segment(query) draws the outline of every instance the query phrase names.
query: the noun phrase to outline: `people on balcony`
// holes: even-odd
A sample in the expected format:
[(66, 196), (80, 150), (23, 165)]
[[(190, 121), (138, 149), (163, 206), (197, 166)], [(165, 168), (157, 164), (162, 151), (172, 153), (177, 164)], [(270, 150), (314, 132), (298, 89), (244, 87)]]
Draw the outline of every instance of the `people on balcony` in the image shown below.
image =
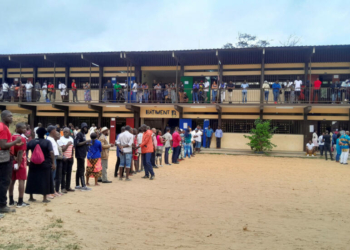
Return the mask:
[(40, 83), (37, 81), (34, 86), (35, 92), (35, 101), (38, 102), (40, 101), (41, 95), (40, 93), (41, 87)]
[(205, 98), (204, 95), (204, 85), (203, 81), (200, 81), (199, 85), (198, 98), (200, 103), (204, 103)]
[(10, 101), (9, 100), (9, 88), (10, 88), (8, 84), (5, 82), (2, 84), (3, 100), (6, 102)]
[(232, 104), (232, 100), (233, 90), (235, 87), (235, 86), (232, 81), (230, 81), (227, 86), (228, 96), (229, 105), (230, 104)]
[(219, 86), (220, 92), (220, 102), (223, 103), (224, 103), (225, 99), (226, 88), (226, 84), (225, 82), (221, 82)]
[(143, 91), (142, 86), (140, 81), (137, 86), (137, 100), (135, 100), (139, 103), (142, 103)]
[(276, 82), (272, 84), (273, 93), (274, 99), (274, 104), (278, 104), (277, 103), (279, 97), (281, 86), (279, 83), (279, 80), (276, 81)]
[(135, 80), (132, 86), (132, 92), (131, 97), (132, 103), (136, 103), (137, 101), (137, 93), (138, 85), (136, 81)]
[(31, 81), (27, 81), (26, 85), (25, 83), (26, 94), (26, 98), (27, 102), (32, 102), (32, 95), (33, 83), (32, 85)]
[(215, 103), (216, 102), (218, 87), (215, 81), (212, 83), (212, 103)]
[[(210, 84), (207, 78), (206, 81), (204, 83), (204, 96), (205, 94), (204, 102), (207, 103), (208, 99), (208, 95), (210, 88)], [(209, 98), (210, 100), (210, 96), (209, 94)]]
[(262, 88), (264, 92), (264, 99), (267, 105), (268, 102), (269, 96), (269, 94), (270, 86), (266, 80), (265, 80), (263, 84)]
[(59, 88), (62, 102), (64, 102), (68, 100), (68, 93), (66, 84), (65, 84), (60, 81), (59, 80), (58, 90)]
[(45, 80), (42, 86), (42, 92), (45, 102), (48, 100), (48, 90), (47, 92), (48, 88), (46, 81)]
[(244, 83), (241, 84), (242, 92), (242, 103), (247, 103), (247, 88), (249, 88), (249, 84), (245, 81), (247, 80), (244, 80)]
[(55, 99), (55, 88), (54, 86), (50, 81), (48, 87), (47, 85), (48, 91), (48, 98), (50, 102), (54, 101)]
[[(122, 102), (122, 87), (118, 81), (114, 86), (114, 87), (116, 94), (116, 98), (117, 102)], [(112, 101), (113, 100), (112, 95), (112, 91), (110, 96), (108, 96), (108, 101)]]
[(158, 82), (156, 86), (154, 88), (156, 91), (156, 101), (157, 103), (161, 103), (162, 101), (162, 88), (159, 82)]
[(179, 91), (178, 89), (179, 95), (179, 99), (180, 103), (183, 103), (184, 101), (184, 86), (183, 82), (180, 82), (179, 87)]
[(9, 90), (10, 94), (11, 103), (12, 102), (14, 102), (15, 92), (16, 84), (14, 83), (12, 83)]
[(314, 83), (313, 90), (313, 100), (316, 104), (317, 103), (320, 97), (320, 90), (322, 82), (321, 82), (318, 77), (317, 79)]
[(91, 100), (91, 87), (89, 83), (90, 82), (86, 82), (83, 88), (84, 90), (84, 101), (87, 102), (91, 102), (92, 98)]
[(199, 85), (197, 81), (195, 81), (195, 83), (193, 85), (193, 103), (199, 103), (198, 93), (199, 91)]
[(149, 94), (149, 90), (148, 86), (146, 82), (145, 81), (142, 85), (143, 92), (143, 96), (146, 104), (147, 103), (148, 103)]
[(302, 84), (302, 79), (301, 81), (299, 75), (296, 80), (294, 82), (295, 94), (296, 102), (298, 102), (299, 104), (300, 100), (300, 96)]
[[(288, 79), (284, 84), (284, 91), (285, 103), (290, 103), (291, 101), (291, 87), (293, 83), (294, 82), (289, 81)], [(293, 92), (294, 94), (294, 91)]]
[(77, 86), (75, 80), (76, 79), (73, 79), (71, 85), (73, 97), (73, 102), (77, 102), (77, 103), (79, 102), (77, 96)]

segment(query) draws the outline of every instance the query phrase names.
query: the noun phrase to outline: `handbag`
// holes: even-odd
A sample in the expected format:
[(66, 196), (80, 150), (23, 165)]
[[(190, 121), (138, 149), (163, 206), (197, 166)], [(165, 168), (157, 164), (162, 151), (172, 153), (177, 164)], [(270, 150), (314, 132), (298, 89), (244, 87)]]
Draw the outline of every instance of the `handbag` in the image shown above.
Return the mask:
[(169, 148), (168, 154), (172, 154), (173, 152), (171, 148)]
[(31, 157), (31, 162), (33, 162), (33, 163), (38, 165), (43, 163), (45, 159), (41, 148), (39, 144), (38, 143), (35, 147)]
[(8, 150), (0, 150), (0, 163), (9, 162), (10, 160), (10, 151)]

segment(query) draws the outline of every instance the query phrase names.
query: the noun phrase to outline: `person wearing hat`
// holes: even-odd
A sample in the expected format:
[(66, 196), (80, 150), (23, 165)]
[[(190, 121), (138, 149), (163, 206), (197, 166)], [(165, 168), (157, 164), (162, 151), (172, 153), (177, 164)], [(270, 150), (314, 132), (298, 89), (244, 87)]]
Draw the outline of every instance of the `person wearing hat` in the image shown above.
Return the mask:
[(108, 181), (107, 176), (108, 163), (109, 153), (109, 149), (114, 145), (109, 144), (107, 137), (109, 134), (109, 130), (107, 127), (103, 127), (101, 130), (101, 134), (99, 138), (100, 143), (101, 141), (102, 147), (101, 159), (102, 167), (102, 178), (100, 177), (99, 181), (102, 181), (102, 183), (112, 183), (112, 181)]

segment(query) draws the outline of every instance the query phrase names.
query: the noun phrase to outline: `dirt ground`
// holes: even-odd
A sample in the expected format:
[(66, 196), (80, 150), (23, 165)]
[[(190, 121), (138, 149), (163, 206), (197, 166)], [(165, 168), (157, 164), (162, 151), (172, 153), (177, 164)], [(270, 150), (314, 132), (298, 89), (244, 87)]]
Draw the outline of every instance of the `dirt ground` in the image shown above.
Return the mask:
[[(166, 166), (156, 170), (156, 179), (153, 181), (141, 179), (142, 173), (133, 176), (131, 182), (119, 181), (113, 177), (115, 157), (112, 152), (109, 164), (109, 176), (113, 183), (94, 187), (91, 192), (74, 192), (53, 200), (50, 204), (45, 205), (40, 202), (32, 203), (30, 207), (18, 209), (15, 214), (8, 215), (0, 221), (0, 249), (12, 250), (17, 249), (74, 249), (104, 249), (108, 250), (125, 249), (271, 249), (349, 249), (350, 215), (350, 192), (349, 185), (350, 167), (319, 159), (299, 159), (250, 156), (202, 155), (184, 161), (179, 165)], [(42, 197), (36, 196), (39, 202)]]

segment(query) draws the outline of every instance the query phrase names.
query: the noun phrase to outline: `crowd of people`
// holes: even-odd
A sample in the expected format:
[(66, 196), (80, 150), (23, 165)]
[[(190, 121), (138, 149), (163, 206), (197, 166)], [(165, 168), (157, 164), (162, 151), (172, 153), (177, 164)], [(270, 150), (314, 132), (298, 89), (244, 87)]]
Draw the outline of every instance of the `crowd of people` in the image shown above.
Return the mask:
[[(168, 165), (178, 164), (186, 158), (192, 158), (201, 151), (203, 136), (207, 139), (206, 147), (210, 147), (211, 138), (214, 133), (210, 126), (203, 131), (199, 125), (193, 130), (189, 128), (184, 130), (176, 127), (172, 134), (168, 125), (164, 132), (143, 124), (139, 129), (128, 126), (122, 127), (113, 144), (108, 142), (109, 130), (106, 126), (98, 130), (94, 123), (89, 129), (86, 123), (81, 124), (80, 129), (72, 124), (62, 126), (49, 124), (45, 129), (40, 122), (32, 131), (25, 123), (17, 123), (15, 132), (12, 136), (8, 127), (12, 122), (12, 112), (5, 110), (1, 113), (0, 134), (0, 213), (15, 212), (14, 205), (18, 208), (30, 206), (30, 202), (36, 202), (34, 195), (42, 195), (42, 202), (47, 203), (70, 192), (91, 190), (90, 185), (100, 186), (99, 182), (106, 184), (111, 183), (107, 175), (110, 148), (116, 146), (117, 161), (115, 165), (114, 176), (121, 180), (130, 181), (132, 176), (144, 171), (143, 178), (153, 180), (155, 176), (155, 169)], [(71, 185), (73, 161), (77, 162), (77, 168), (75, 176), (75, 187)], [(215, 132), (217, 139), (217, 147), (220, 147), (220, 142), (222, 135), (222, 131), (219, 127)], [(18, 201), (14, 201), (14, 188), (18, 180)], [(25, 193), (29, 195), (29, 199), (27, 203), (23, 199)], [(7, 191), (9, 196), (9, 202), (7, 202)], [(91, 177), (95, 182), (90, 184)]]
[(335, 159), (337, 163), (344, 164), (348, 164), (347, 162), (349, 153), (349, 149), (350, 141), (349, 131), (345, 131), (343, 130), (339, 131), (337, 129), (332, 132), (326, 131), (319, 136), (314, 132), (312, 138), (306, 145), (306, 156), (312, 156), (312, 157), (316, 156), (316, 153), (319, 152), (322, 158), (324, 153), (325, 156), (325, 160), (328, 160), (327, 153), (332, 161)]
[[(259, 87), (259, 83), (247, 83), (246, 79), (242, 83), (227, 82), (221, 81), (217, 83), (214, 81), (210, 84), (209, 80), (201, 81), (195, 81), (189, 90), (181, 81), (178, 86), (175, 82), (167, 83), (154, 81), (151, 86), (146, 82), (142, 83), (132, 82), (129, 87), (128, 84), (118, 82), (114, 85), (109, 79), (102, 87), (102, 102), (149, 103), (189, 103), (189, 98), (187, 92), (191, 92), (193, 103), (232, 103), (234, 100), (233, 90), (241, 90), (241, 103), (247, 103), (249, 93), (249, 89), (255, 89)], [(298, 77), (293, 81), (289, 81), (280, 82), (277, 80), (273, 82), (264, 81), (262, 87), (264, 102), (269, 103), (269, 96), (272, 89), (273, 101), (276, 105), (278, 103), (321, 102), (333, 103), (340, 102), (349, 102), (350, 98), (350, 80), (341, 81), (332, 81), (327, 88), (322, 88), (322, 83), (318, 77), (312, 84), (308, 79), (305, 83)], [(39, 102), (42, 96), (44, 101), (49, 102), (55, 101), (56, 97), (56, 86), (51, 82), (44, 81), (41, 85), (38, 81), (33, 85), (30, 80), (25, 83), (18, 81), (11, 84), (4, 82), (0, 89), (0, 99), (6, 102), (13, 102), (19, 100), (25, 100), (28, 102)], [(70, 85), (59, 81), (57, 87), (60, 93), (61, 102), (69, 102), (69, 94), (71, 90), (72, 102), (79, 102), (77, 93), (78, 88), (74, 78)], [(84, 100), (80, 100), (87, 103), (92, 101), (91, 90), (91, 84), (87, 82), (81, 85), (84, 92)], [(259, 94), (252, 99), (260, 98), (260, 94)]]

